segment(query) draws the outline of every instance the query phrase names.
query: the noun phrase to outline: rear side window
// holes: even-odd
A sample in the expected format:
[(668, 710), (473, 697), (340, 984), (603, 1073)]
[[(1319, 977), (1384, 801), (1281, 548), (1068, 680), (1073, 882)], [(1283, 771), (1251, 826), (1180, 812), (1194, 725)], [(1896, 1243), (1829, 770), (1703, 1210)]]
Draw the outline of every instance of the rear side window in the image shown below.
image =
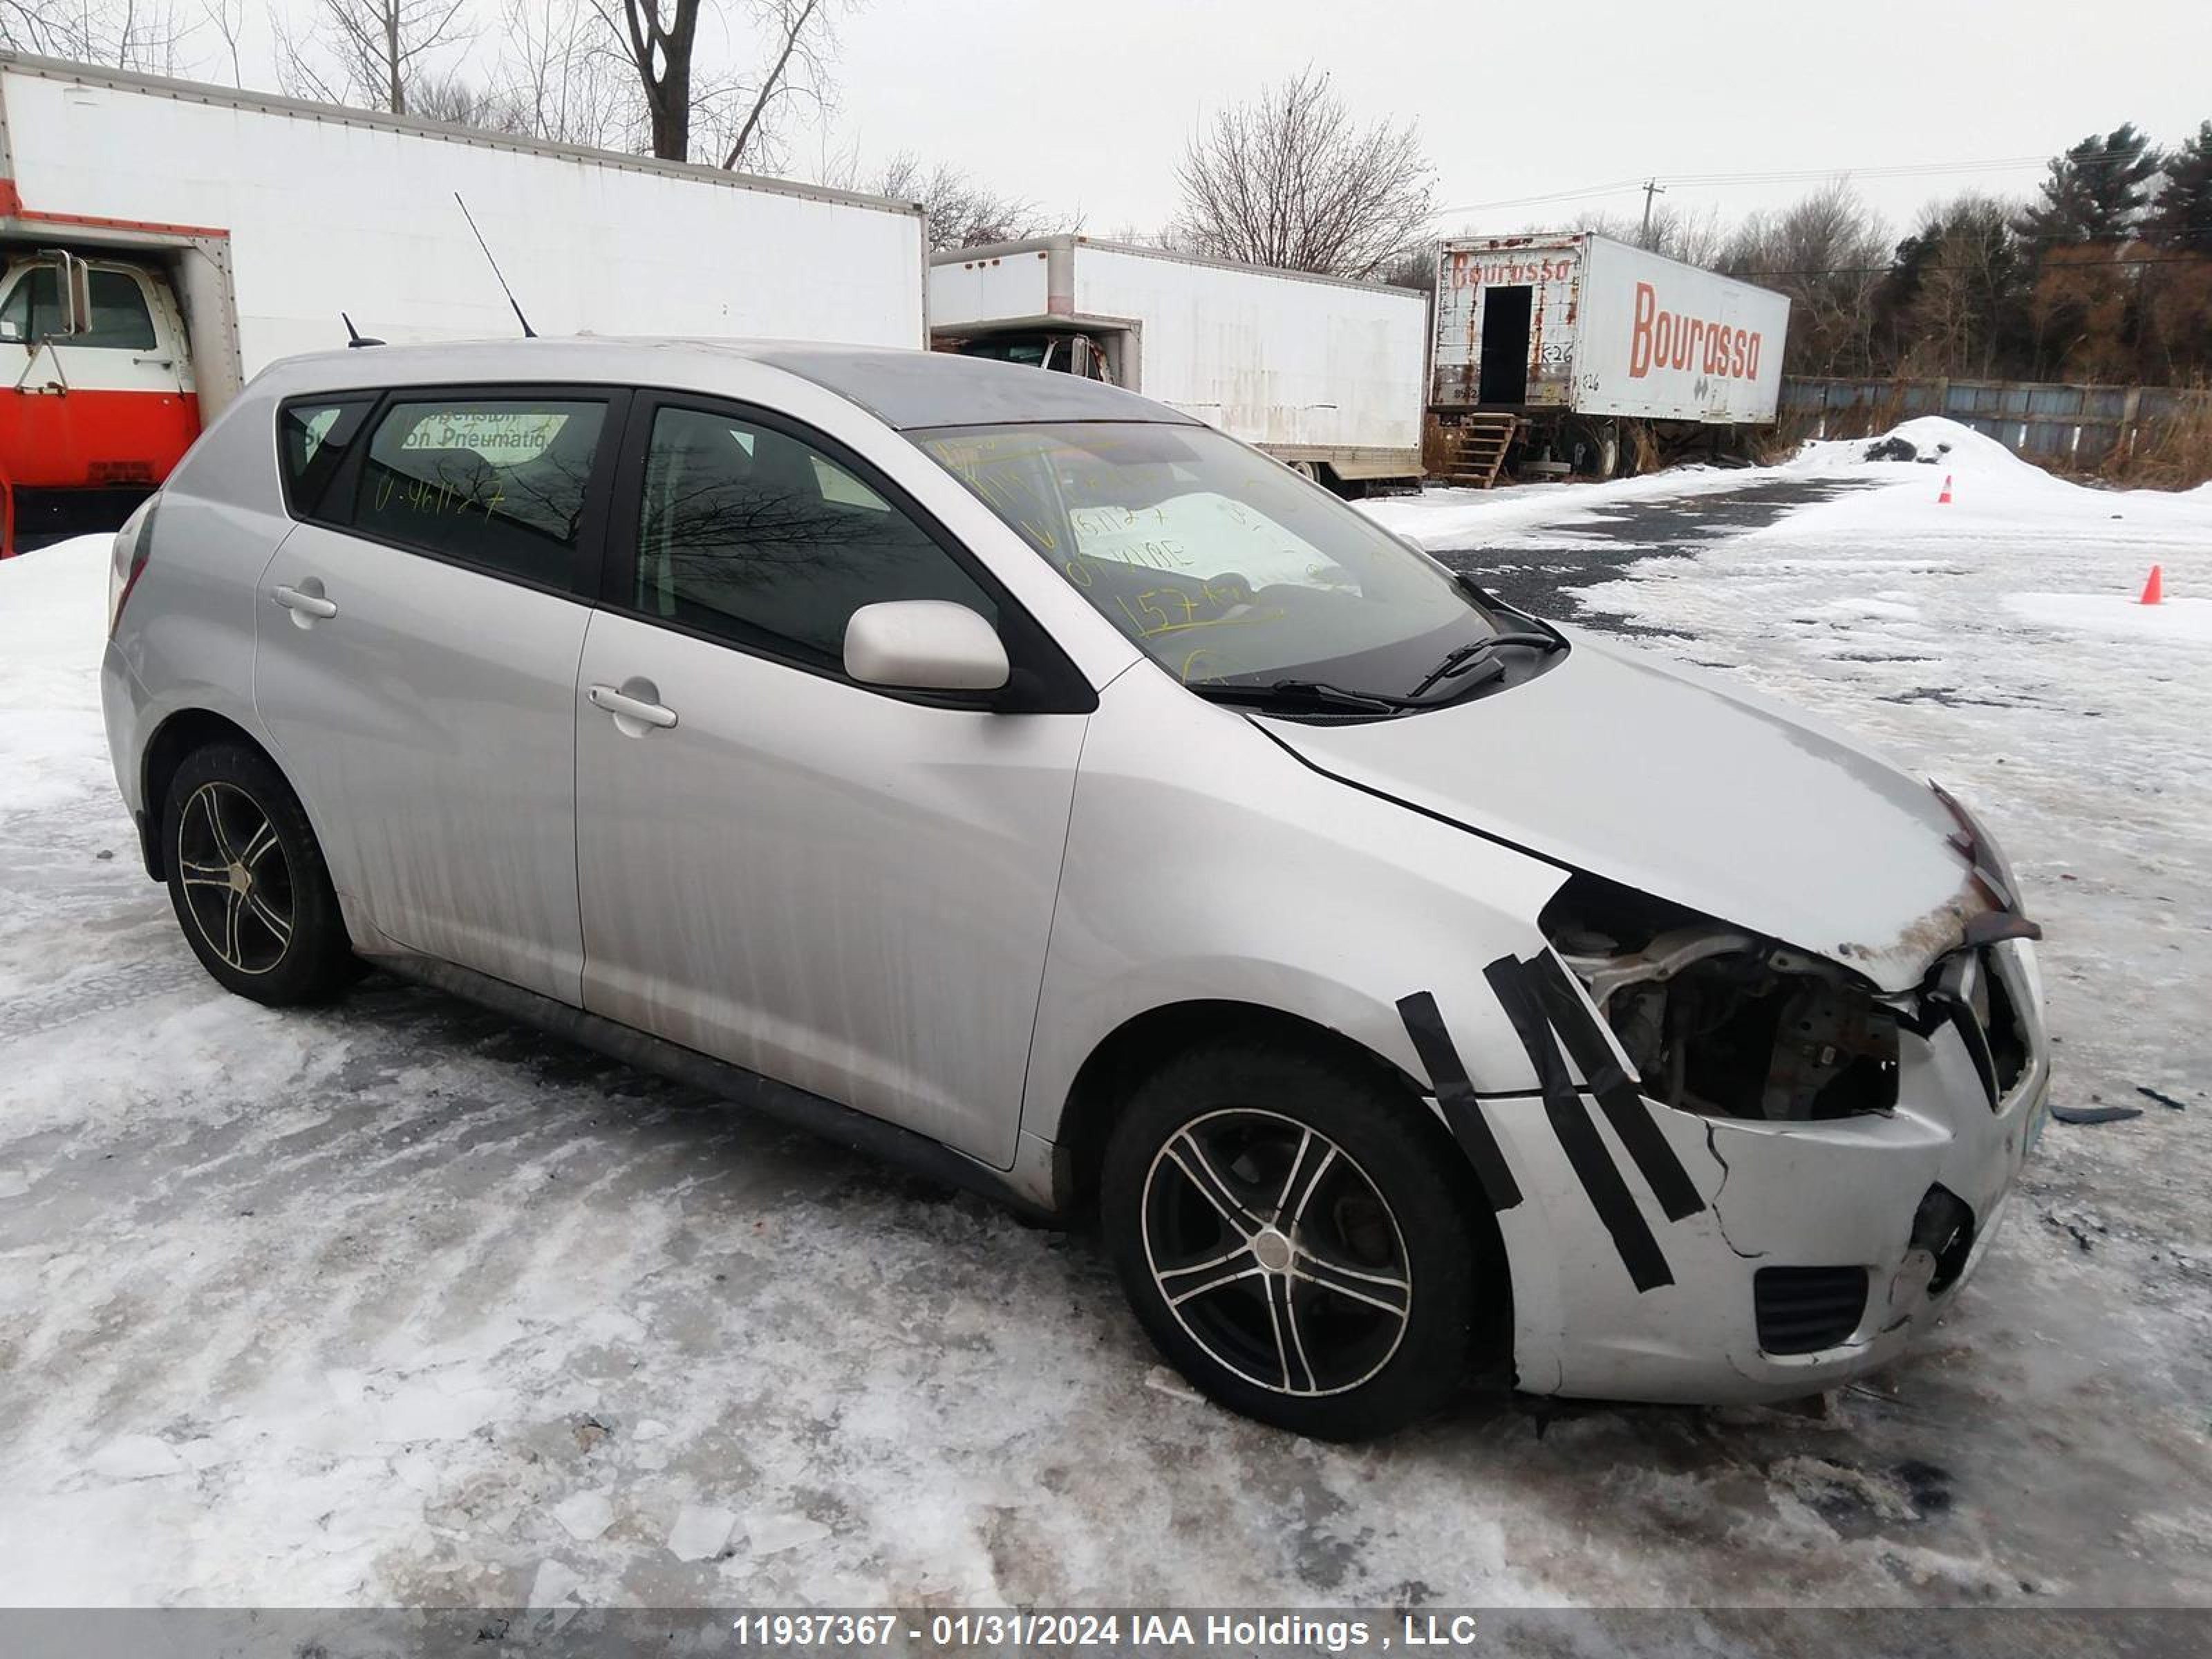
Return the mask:
[(606, 406), (595, 400), (518, 398), (396, 401), (387, 406), (370, 437), (350, 519), (353, 528), (381, 539), (549, 586), (568, 587)]
[(288, 508), (297, 518), (319, 517), (324, 496), (374, 399), (356, 398), (302, 398), (285, 404), (279, 410), (277, 437), (280, 471)]

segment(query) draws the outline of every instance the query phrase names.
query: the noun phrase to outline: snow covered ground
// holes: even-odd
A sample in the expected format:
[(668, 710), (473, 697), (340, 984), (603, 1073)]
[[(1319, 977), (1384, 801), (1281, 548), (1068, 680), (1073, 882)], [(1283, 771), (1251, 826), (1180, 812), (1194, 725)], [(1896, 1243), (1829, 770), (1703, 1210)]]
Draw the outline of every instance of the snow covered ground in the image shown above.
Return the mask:
[[(0, 1603), (520, 1604), (866, 1603), (2201, 1604), (2212, 1600), (2212, 1220), (2207, 1220), (2212, 972), (2212, 496), (2091, 492), (2051, 480), (1958, 430), (1923, 429), (1956, 446), (1937, 465), (1860, 463), (1857, 445), (1825, 446), (1783, 468), (1378, 501), (1375, 514), (1555, 615), (1631, 632), (1858, 729), (1970, 799), (2008, 846), (2044, 923), (2062, 1103), (2140, 1107), (2129, 1121), (2050, 1129), (1984, 1273), (1936, 1340), (1820, 1416), (1484, 1402), (1379, 1447), (1334, 1449), (1272, 1434), (1194, 1401), (1155, 1364), (1096, 1249), (546, 1041), (438, 996), (373, 979), (334, 1009), (279, 1014), (219, 994), (192, 965), (114, 795), (97, 711), (105, 549), (68, 544), (0, 566)], [(2157, 561), (2167, 605), (2121, 611)]]

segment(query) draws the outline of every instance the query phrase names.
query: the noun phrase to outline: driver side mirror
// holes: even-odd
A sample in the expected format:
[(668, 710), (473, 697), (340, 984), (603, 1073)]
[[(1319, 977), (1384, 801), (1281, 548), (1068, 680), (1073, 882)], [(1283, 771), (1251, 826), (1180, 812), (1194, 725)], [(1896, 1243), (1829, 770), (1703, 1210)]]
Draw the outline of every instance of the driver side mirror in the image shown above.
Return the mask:
[(40, 249), (38, 257), (56, 262), (59, 305), (62, 315), (60, 325), (53, 333), (66, 337), (88, 332), (92, 327), (88, 268), (84, 260), (65, 249)]
[(1011, 673), (1011, 663), (996, 629), (979, 613), (962, 605), (939, 599), (878, 602), (860, 607), (848, 619), (842, 647), (845, 672), (856, 682), (902, 690), (990, 691), (1005, 688)]

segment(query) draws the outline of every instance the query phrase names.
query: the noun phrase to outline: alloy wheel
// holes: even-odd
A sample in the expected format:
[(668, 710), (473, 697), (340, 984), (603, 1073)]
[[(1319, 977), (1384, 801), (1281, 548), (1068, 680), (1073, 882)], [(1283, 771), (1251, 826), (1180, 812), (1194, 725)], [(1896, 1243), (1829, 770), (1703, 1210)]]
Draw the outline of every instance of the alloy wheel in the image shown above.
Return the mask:
[(205, 943), (225, 964), (245, 975), (266, 974), (279, 965), (289, 948), (295, 924), (293, 877), (269, 814), (246, 792), (230, 783), (212, 781), (201, 785), (186, 801), (179, 817), (178, 860), (186, 908)]
[(1183, 1125), (1159, 1147), (1146, 1176), (1140, 1212), (1146, 1261), (1162, 1299), (1187, 1334), (1216, 1362), (1250, 1383), (1284, 1395), (1311, 1397), (1346, 1392), (1368, 1382), (1388, 1364), (1405, 1335), (1412, 1309), (1413, 1284), (1404, 1236), (1378, 1188), (1342, 1146), (1295, 1118), (1257, 1109), (1233, 1108), (1207, 1113)]

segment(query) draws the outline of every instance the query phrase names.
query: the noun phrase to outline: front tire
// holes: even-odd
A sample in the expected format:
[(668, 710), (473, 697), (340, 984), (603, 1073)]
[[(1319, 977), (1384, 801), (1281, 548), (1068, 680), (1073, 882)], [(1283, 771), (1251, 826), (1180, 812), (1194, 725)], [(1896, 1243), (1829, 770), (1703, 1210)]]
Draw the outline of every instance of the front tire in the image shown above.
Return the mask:
[(1318, 1438), (1355, 1439), (1386, 1433), (1439, 1410), (1464, 1382), (1473, 1344), (1477, 1287), (1486, 1256), (1462, 1186), (1449, 1177), (1454, 1148), (1403, 1092), (1350, 1058), (1251, 1042), (1214, 1044), (1174, 1058), (1137, 1087), (1109, 1139), (1100, 1184), (1103, 1227), (1131, 1306), (1161, 1352), (1207, 1395), (1242, 1414)]
[(350, 946), (319, 848), (296, 796), (266, 757), (241, 744), (219, 742), (187, 755), (168, 785), (163, 807), (162, 848), (172, 902), (188, 944), (212, 978), (235, 994), (270, 1006), (292, 1006), (325, 1000), (343, 986), (351, 968)]

